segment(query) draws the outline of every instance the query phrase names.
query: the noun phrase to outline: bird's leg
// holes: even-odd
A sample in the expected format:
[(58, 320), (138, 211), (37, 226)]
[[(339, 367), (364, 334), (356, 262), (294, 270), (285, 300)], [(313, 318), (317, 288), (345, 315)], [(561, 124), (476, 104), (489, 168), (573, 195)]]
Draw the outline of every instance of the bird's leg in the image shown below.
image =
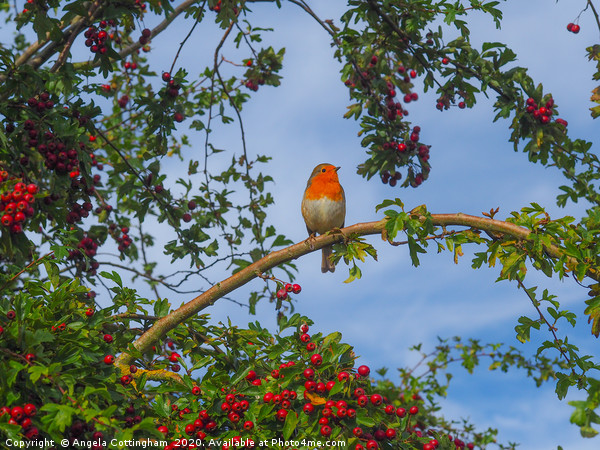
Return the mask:
[(307, 230), (309, 234), (309, 236), (305, 241), (305, 243), (309, 246), (311, 250), (314, 250), (314, 241), (316, 237), (316, 232), (314, 232), (307, 227)]
[(307, 239), (305, 241), (312, 251), (313, 249), (314, 251), (314, 242), (316, 238), (316, 233), (311, 233)]

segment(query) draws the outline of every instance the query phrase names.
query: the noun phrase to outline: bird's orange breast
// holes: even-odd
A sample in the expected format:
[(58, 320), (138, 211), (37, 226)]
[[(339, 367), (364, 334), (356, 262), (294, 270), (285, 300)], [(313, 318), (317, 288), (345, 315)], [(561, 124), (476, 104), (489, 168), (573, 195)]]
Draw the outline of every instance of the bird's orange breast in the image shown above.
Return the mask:
[(342, 201), (344, 194), (343, 189), (337, 179), (337, 176), (334, 172), (335, 178), (333, 176), (326, 174), (315, 176), (312, 180), (311, 184), (307, 187), (305, 195), (306, 200), (317, 200), (326, 197), (334, 201)]

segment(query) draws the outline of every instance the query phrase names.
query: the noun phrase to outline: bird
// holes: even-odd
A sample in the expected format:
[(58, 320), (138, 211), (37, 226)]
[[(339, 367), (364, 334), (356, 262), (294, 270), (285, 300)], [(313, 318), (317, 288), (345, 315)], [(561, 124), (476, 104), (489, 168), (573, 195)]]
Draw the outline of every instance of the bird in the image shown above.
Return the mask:
[[(333, 229), (344, 227), (346, 208), (346, 202), (344, 190), (340, 184), (337, 172), (341, 168), (328, 163), (323, 163), (316, 166), (309, 177), (302, 201), (301, 208), (302, 213), (310, 239), (317, 233), (324, 234)], [(332, 253), (332, 246), (322, 247), (322, 258), (321, 269), (323, 273), (335, 271), (335, 265), (329, 258)]]

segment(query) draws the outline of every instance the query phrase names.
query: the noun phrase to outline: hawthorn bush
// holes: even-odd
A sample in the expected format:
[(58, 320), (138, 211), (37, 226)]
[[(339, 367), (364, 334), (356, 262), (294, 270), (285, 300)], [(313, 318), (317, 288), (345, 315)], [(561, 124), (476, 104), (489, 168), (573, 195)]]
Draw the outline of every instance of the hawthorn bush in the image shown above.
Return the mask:
[[(285, 50), (261, 45), (262, 28), (253, 26), (255, 2), (227, 0), (141, 1), (28, 0), (23, 8), (3, 3), (0, 8), (14, 39), (0, 45), (0, 406), (0, 433), (6, 442), (61, 448), (133, 448), (144, 445), (168, 449), (254, 447), (311, 448), (342, 445), (353, 448), (483, 448), (496, 441), (496, 430), (476, 431), (472, 425), (444, 417), (438, 404), (449, 383), (448, 365), (457, 361), (469, 371), (485, 359), (495, 371), (521, 367), (538, 384), (552, 380), (561, 399), (574, 385), (588, 396), (574, 403), (573, 421), (587, 438), (597, 434), (599, 381), (589, 374), (600, 368), (592, 355), (583, 355), (557, 328), (580, 320), (547, 291), (527, 286), (527, 269), (572, 278), (590, 294), (585, 311), (593, 336), (600, 334), (599, 233), (600, 226), (599, 162), (590, 142), (568, 137), (568, 122), (558, 115), (558, 101), (514, 62), (516, 55), (502, 43), (485, 43), (479, 51), (469, 41), (469, 14), (485, 13), (499, 26), (503, 18), (497, 2), (352, 0), (338, 21), (321, 19), (305, 1), (287, 0), (318, 23), (331, 40), (351, 102), (345, 116), (358, 120), (366, 156), (357, 173), (393, 186), (416, 188), (429, 179), (436, 150), (421, 139), (421, 127), (408, 121), (410, 104), (420, 99), (416, 79), (437, 93), (437, 110), (473, 108), (482, 95), (495, 96), (496, 119), (509, 119), (515, 150), (523, 150), (531, 162), (560, 169), (566, 180), (557, 204), (581, 200), (591, 205), (582, 219), (552, 218), (535, 203), (499, 221), (496, 209), (480, 217), (457, 214), (431, 214), (424, 205), (407, 211), (400, 199), (381, 199), (382, 219), (295, 244), (276, 230), (266, 214), (274, 203), (267, 155), (253, 154), (244, 134), (243, 109), (255, 91), (279, 85)], [(548, 338), (530, 359), (511, 346), (452, 338), (423, 353), (419, 367), (400, 369), (400, 380), (387, 380), (384, 369), (375, 378), (367, 366), (355, 367), (356, 356), (338, 332), (326, 335), (310, 333), (311, 319), (294, 313), (293, 302), (300, 293), (292, 260), (335, 243), (335, 259), (350, 265), (349, 282), (362, 276), (357, 263), (377, 253), (362, 237), (377, 234), (392, 245), (407, 245), (414, 266), (430, 245), (459, 259), (466, 244), (479, 245), (472, 267), (501, 266), (500, 279), (513, 280), (532, 302), (536, 316), (518, 318), (517, 340), (528, 341), (532, 330), (548, 329)], [(230, 324), (216, 324), (201, 312), (256, 277), (265, 280), (263, 289), (249, 293), (248, 306), (253, 313), (258, 301), (271, 301), (278, 317), (278, 331), (268, 331), (258, 321), (243, 329)], [(198, 23), (210, 25), (221, 38), (201, 73), (191, 73), (178, 59)], [(172, 62), (152, 62), (152, 44), (180, 15), (188, 18)], [(218, 126), (239, 127), (241, 152), (219, 148), (212, 138)], [(189, 269), (163, 273), (149, 255), (158, 248), (175, 264), (189, 264)], [(175, 308), (157, 292), (159, 287), (193, 298)], [(185, 161), (188, 171), (176, 179), (165, 167), (170, 157)], [(203, 136), (202, 153), (187, 151), (191, 135)], [(587, 49), (590, 60), (600, 61), (598, 44)], [(593, 2), (588, 0), (584, 12), (600, 20)], [(143, 285), (156, 295), (149, 300), (137, 294)], [(216, 269), (229, 271), (228, 279), (215, 279)], [(567, 25), (568, 32), (579, 33), (578, 21)], [(591, 100), (600, 104), (597, 88)]]

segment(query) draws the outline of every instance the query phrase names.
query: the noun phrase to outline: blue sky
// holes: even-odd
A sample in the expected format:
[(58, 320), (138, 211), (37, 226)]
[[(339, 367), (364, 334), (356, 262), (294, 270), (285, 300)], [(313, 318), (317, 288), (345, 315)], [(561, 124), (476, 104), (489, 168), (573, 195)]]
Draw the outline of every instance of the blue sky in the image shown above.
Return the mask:
[[(472, 110), (436, 111), (434, 94), (423, 94), (410, 108), (410, 120), (422, 127), (421, 140), (431, 144), (431, 178), (417, 189), (391, 188), (374, 179), (368, 182), (356, 174), (355, 167), (364, 159), (356, 122), (342, 119), (349, 96), (339, 77), (339, 64), (333, 60), (328, 37), (317, 24), (291, 4), (279, 10), (260, 3), (252, 6), (256, 13), (253, 25), (275, 27), (275, 31), (264, 35), (266, 45), (287, 47), (280, 88), (261, 88), (245, 108), (244, 121), (249, 154), (268, 154), (274, 157), (268, 171), (274, 179), (275, 204), (270, 210), (270, 222), (296, 243), (307, 236), (300, 212), (301, 196), (311, 169), (321, 161), (343, 166), (339, 174), (347, 195), (347, 224), (380, 219), (374, 207), (385, 198), (400, 197), (409, 208), (425, 203), (431, 212), (477, 214), (499, 206), (501, 219), (533, 201), (545, 206), (553, 217), (581, 214), (586, 205), (554, 206), (559, 184), (564, 183), (558, 171), (531, 165), (523, 154), (513, 152), (507, 121), (492, 123), (491, 103), (484, 99)], [(520, 345), (515, 338), (514, 326), (521, 315), (536, 316), (528, 298), (511, 283), (496, 283), (497, 269), (471, 270), (468, 250), (457, 266), (449, 254), (426, 254), (420, 267), (412, 268), (406, 247), (386, 247), (377, 236), (369, 239), (379, 251), (379, 261), (362, 264), (363, 279), (344, 285), (348, 270), (341, 264), (335, 274), (321, 274), (319, 251), (296, 261), (303, 290), (297, 297), (296, 310), (316, 321), (313, 330), (328, 333), (341, 330), (344, 341), (353, 344), (361, 362), (374, 368), (387, 367), (393, 380), (395, 368), (413, 364), (417, 356), (407, 348), (422, 341), (425, 349), (432, 349), (439, 337), (464, 336), (487, 342), (504, 342), (534, 353), (536, 345)], [(545, 90), (553, 93), (562, 117), (569, 122), (570, 135), (598, 141), (597, 123), (593, 123), (588, 111), (594, 66), (585, 59), (585, 47), (599, 40), (590, 12), (581, 15), (581, 34), (568, 33), (565, 26), (579, 14), (573, 2), (544, 0), (502, 2), (505, 17), (502, 30), (495, 30), (492, 20), (480, 14), (473, 15), (472, 42), (499, 41), (507, 43), (518, 55), (518, 64), (529, 68), (533, 79), (544, 83)], [(456, 366), (448, 398), (442, 402), (443, 412), (449, 418), (467, 417), (480, 428), (499, 428), (499, 442), (517, 441), (526, 449), (549, 449), (561, 445), (566, 449), (597, 449), (599, 440), (584, 440), (568, 420), (572, 408), (557, 400), (551, 383), (538, 389), (517, 370), (508, 374), (487, 372), (484, 365), (471, 376)], [(212, 26), (201, 24), (183, 49), (179, 60), (194, 78), (202, 70), (221, 36)], [(167, 69), (190, 25), (181, 18), (152, 44), (151, 63), (157, 73)], [(247, 311), (223, 299), (209, 310), (215, 322), (229, 318), (240, 326), (257, 319), (274, 329), (275, 315), (272, 304), (260, 303), (256, 317), (247, 315)], [(564, 307), (582, 313), (586, 292), (570, 281), (562, 282), (532, 273), (527, 286), (545, 286), (560, 297)], [(585, 352), (595, 354), (598, 344), (583, 321), (575, 330), (560, 327), (559, 335), (567, 334)], [(239, 129), (234, 125), (214, 131), (215, 144), (240, 154)], [(337, 20), (346, 2), (310, 2), (320, 17)], [(203, 152), (204, 135), (190, 133), (193, 144), (188, 151), (196, 157)], [(180, 175), (183, 166), (174, 161), (163, 161), (172, 182)], [(262, 281), (257, 280), (230, 296), (243, 302), (249, 289), (260, 288)], [(158, 249), (152, 256), (168, 270), (169, 260)], [(175, 305), (191, 299), (161, 291)], [(223, 55), (232, 60), (242, 55), (227, 46)], [(551, 338), (548, 333), (539, 332), (532, 343)], [(576, 392), (571, 392), (570, 400), (584, 397)], [(142, 295), (153, 296), (140, 285)], [(212, 274), (215, 281), (226, 274)], [(218, 158), (212, 167), (220, 167)]]

